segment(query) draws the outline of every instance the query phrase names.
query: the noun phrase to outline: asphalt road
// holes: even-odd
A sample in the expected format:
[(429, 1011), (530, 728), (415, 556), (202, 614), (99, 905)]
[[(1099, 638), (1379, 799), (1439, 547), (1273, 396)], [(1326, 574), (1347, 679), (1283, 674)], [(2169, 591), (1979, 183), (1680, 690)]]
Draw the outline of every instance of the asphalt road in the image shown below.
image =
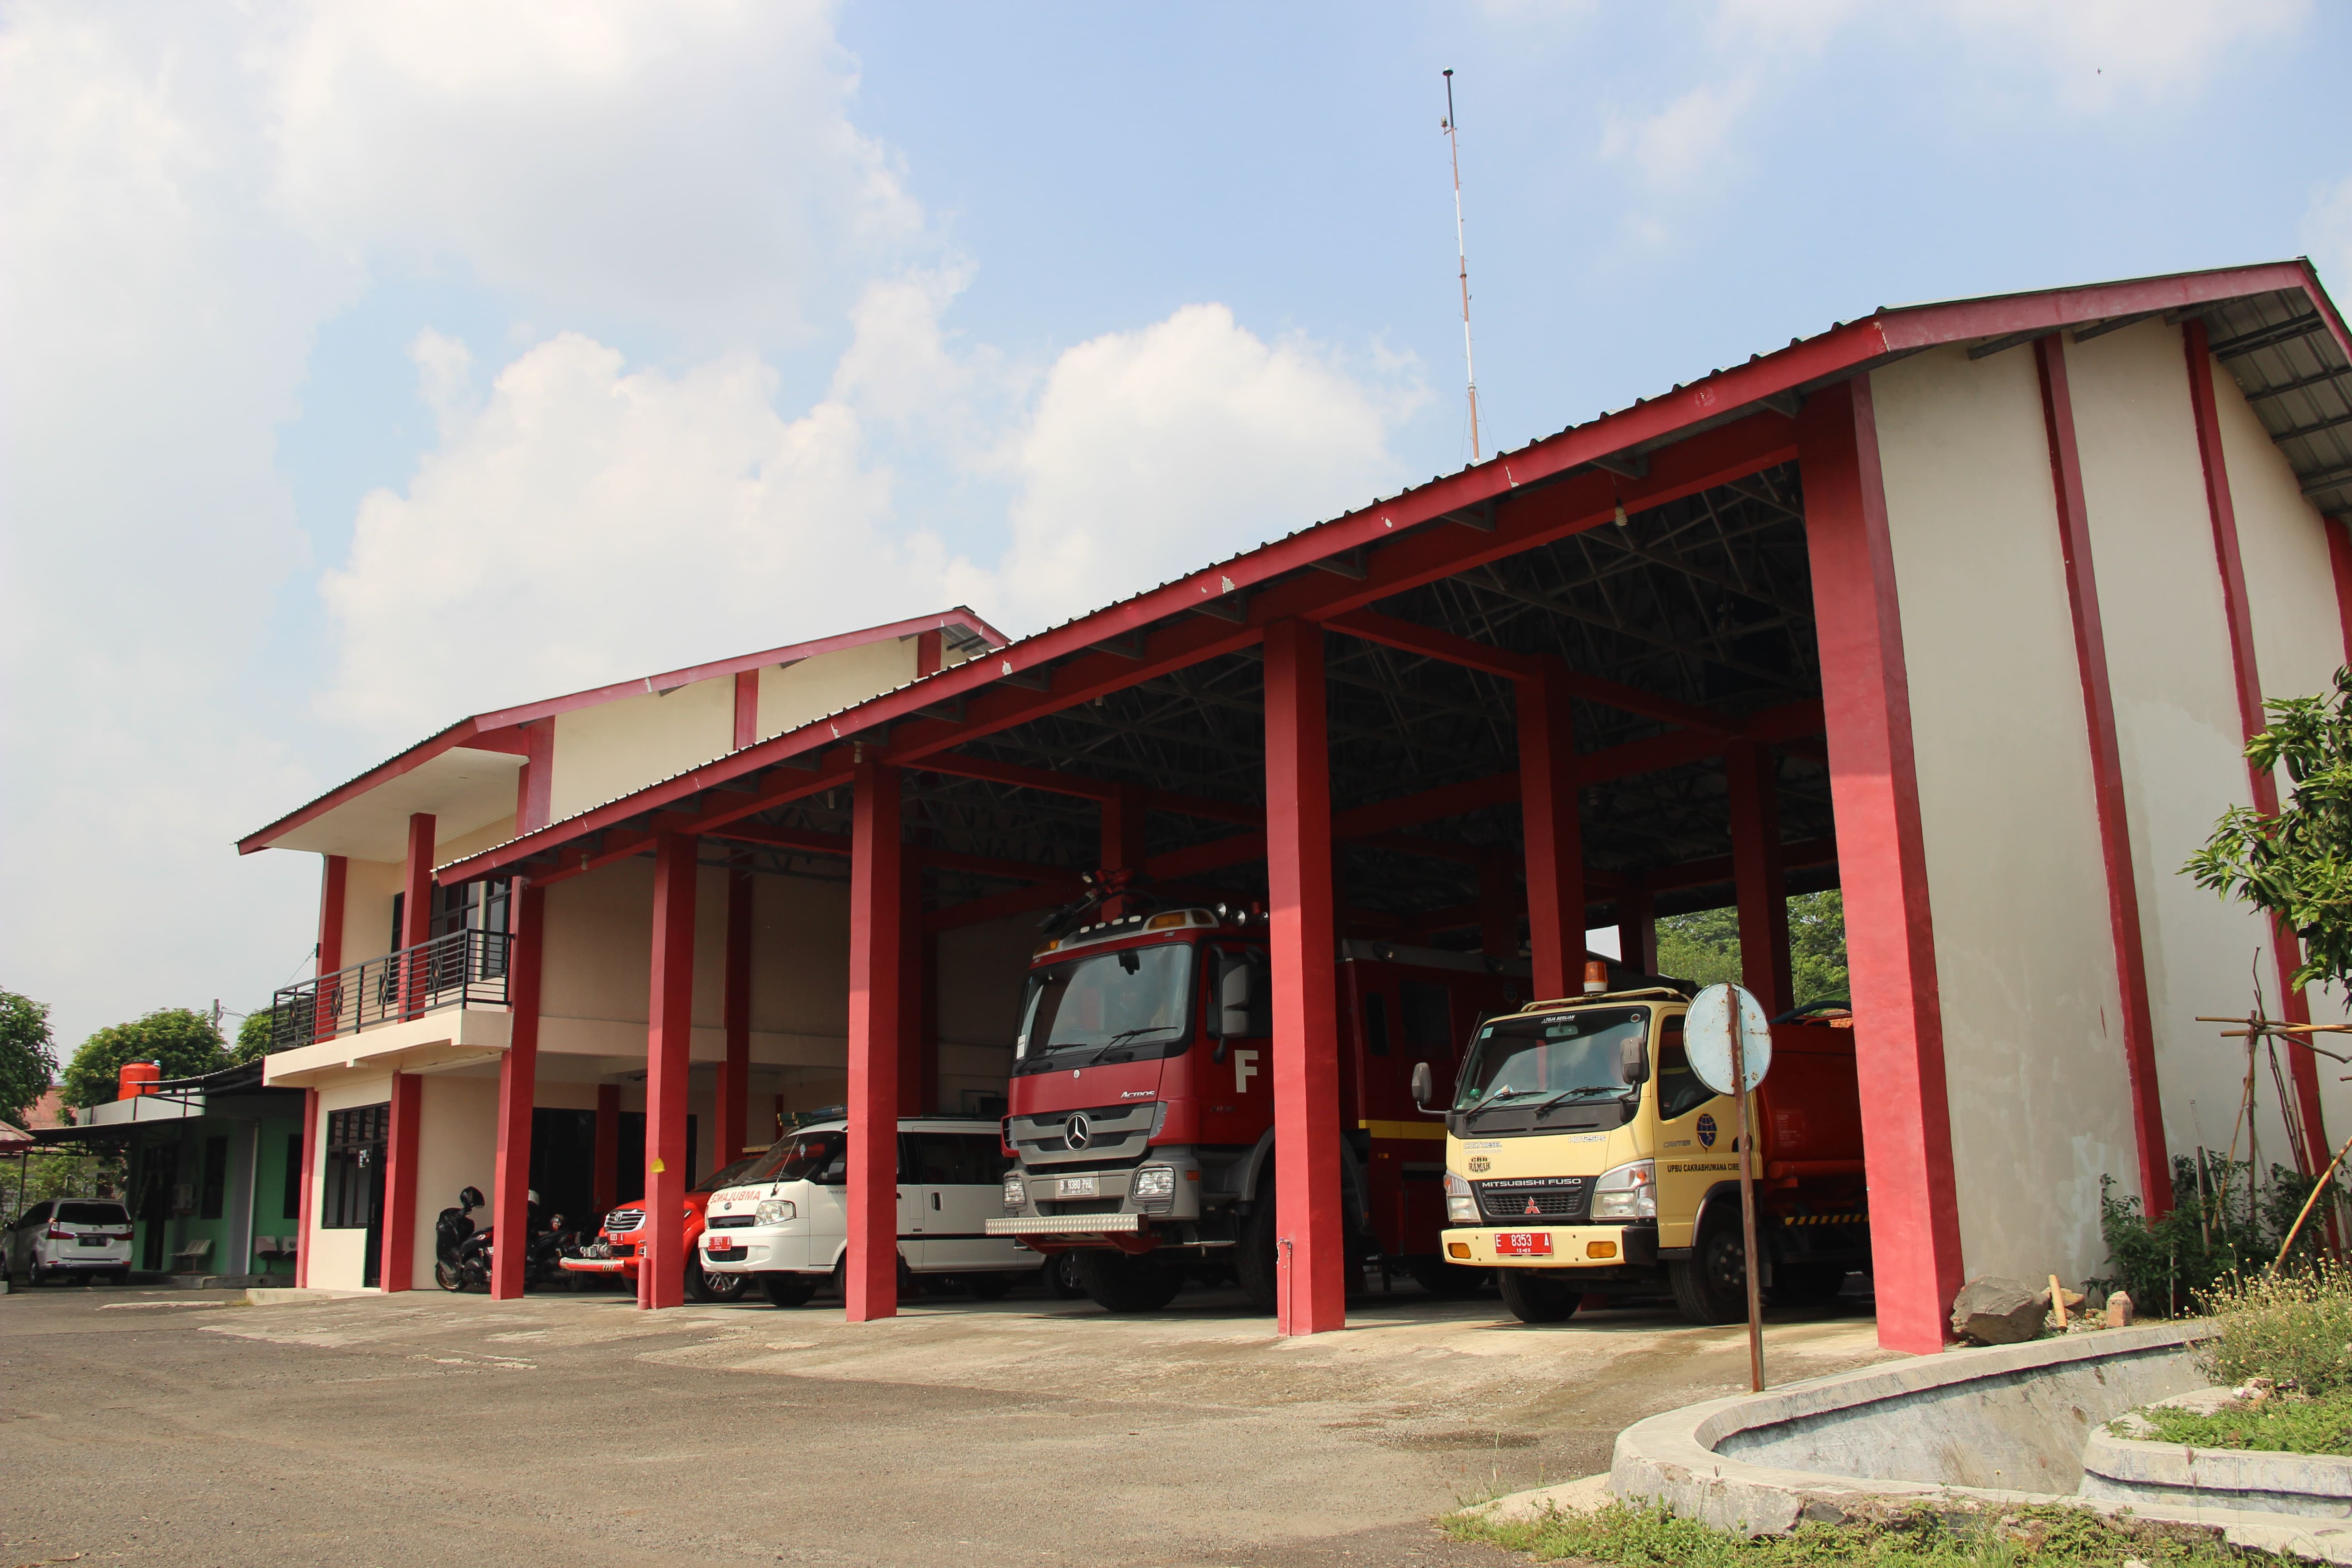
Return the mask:
[[(1640, 1416), (1746, 1386), (1744, 1330), (1692, 1330), (1664, 1310), (1618, 1309), (1535, 1330), (1511, 1321), (1493, 1298), (1447, 1304), (1404, 1291), (1360, 1302), (1347, 1332), (1283, 1342), (1229, 1295), (1187, 1293), (1167, 1313), (1123, 1320), (1026, 1290), (997, 1304), (927, 1299), (890, 1322), (851, 1327), (835, 1308), (698, 1307), (646, 1315), (618, 1295), (551, 1295), (508, 1304), (431, 1292), (250, 1306), (240, 1294), (64, 1287), (0, 1296), (1, 1563), (110, 1561), (183, 1564), (688, 1563), (1165, 1565), (1169, 1568), (1497, 1568), (1519, 1559), (1448, 1541), (1429, 1521), (1461, 1501), (1603, 1470), (1615, 1431)], [(1868, 1318), (1850, 1310), (1774, 1323), (1767, 1335), (1776, 1382), (1879, 1360)]]

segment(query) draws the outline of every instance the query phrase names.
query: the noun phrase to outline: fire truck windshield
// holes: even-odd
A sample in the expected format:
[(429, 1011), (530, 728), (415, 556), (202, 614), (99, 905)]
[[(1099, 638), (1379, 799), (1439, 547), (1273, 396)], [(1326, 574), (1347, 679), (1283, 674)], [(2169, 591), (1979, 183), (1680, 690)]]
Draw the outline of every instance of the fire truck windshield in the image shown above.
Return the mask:
[(1189, 942), (1170, 943), (1088, 955), (1044, 967), (1031, 973), (1015, 1047), (1015, 1072), (1084, 1067), (1100, 1060), (1119, 1060), (1179, 1053), (1190, 1040), (1194, 946)]

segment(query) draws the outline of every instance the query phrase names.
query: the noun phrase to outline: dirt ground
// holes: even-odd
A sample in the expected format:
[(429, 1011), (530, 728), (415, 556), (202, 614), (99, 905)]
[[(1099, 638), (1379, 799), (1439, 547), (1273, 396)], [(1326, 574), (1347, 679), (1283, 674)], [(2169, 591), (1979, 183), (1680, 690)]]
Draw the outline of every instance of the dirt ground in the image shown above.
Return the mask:
[[(1513, 1558), (1444, 1539), (1428, 1521), (1462, 1501), (1605, 1469), (1616, 1431), (1642, 1416), (1746, 1386), (1745, 1330), (1691, 1329), (1663, 1306), (1597, 1311), (1544, 1329), (1517, 1324), (1492, 1297), (1441, 1302), (1404, 1289), (1352, 1303), (1348, 1331), (1284, 1342), (1230, 1293), (1189, 1291), (1163, 1314), (1121, 1319), (1026, 1288), (997, 1304), (926, 1297), (887, 1322), (848, 1326), (836, 1305), (698, 1307), (647, 1314), (619, 1294), (551, 1294), (512, 1303), (426, 1292), (253, 1306), (235, 1294), (63, 1286), (0, 1297), (0, 1463), (11, 1483), (0, 1521), (0, 1562), (105, 1560), (185, 1564), (782, 1563), (898, 1565), (1021, 1563), (1213, 1568), (1504, 1565)], [(1776, 1319), (1766, 1332), (1776, 1384), (1881, 1360), (1865, 1301)]]

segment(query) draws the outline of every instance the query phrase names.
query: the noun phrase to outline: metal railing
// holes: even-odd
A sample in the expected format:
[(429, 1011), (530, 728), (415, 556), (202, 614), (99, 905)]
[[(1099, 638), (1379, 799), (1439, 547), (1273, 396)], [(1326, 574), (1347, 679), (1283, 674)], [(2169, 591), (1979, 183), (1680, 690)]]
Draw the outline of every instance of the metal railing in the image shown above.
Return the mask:
[(504, 932), (466, 929), (275, 992), (272, 1001), (269, 1051), (275, 1052), (338, 1037), (445, 1008), (507, 1005), (510, 936)]

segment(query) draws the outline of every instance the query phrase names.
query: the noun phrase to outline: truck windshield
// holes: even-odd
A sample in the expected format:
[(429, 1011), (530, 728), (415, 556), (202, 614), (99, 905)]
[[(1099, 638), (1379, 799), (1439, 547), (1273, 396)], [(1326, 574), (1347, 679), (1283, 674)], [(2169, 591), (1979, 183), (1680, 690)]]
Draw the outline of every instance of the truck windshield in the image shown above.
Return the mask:
[(1507, 1017), (1491, 1022), (1476, 1036), (1457, 1091), (1454, 1110), (1465, 1120), (1478, 1118), (1481, 1128), (1513, 1112), (1521, 1125), (1562, 1124), (1564, 1112), (1580, 1105), (1601, 1104), (1614, 1110), (1634, 1092), (1619, 1076), (1620, 1044), (1628, 1038), (1647, 1042), (1650, 1016), (1646, 1008), (1596, 1008), (1539, 1016)]
[(1015, 1047), (1015, 1071), (1089, 1065), (1093, 1061), (1161, 1056), (1181, 1051), (1190, 1039), (1194, 948), (1185, 942), (1083, 956), (1032, 972)]

